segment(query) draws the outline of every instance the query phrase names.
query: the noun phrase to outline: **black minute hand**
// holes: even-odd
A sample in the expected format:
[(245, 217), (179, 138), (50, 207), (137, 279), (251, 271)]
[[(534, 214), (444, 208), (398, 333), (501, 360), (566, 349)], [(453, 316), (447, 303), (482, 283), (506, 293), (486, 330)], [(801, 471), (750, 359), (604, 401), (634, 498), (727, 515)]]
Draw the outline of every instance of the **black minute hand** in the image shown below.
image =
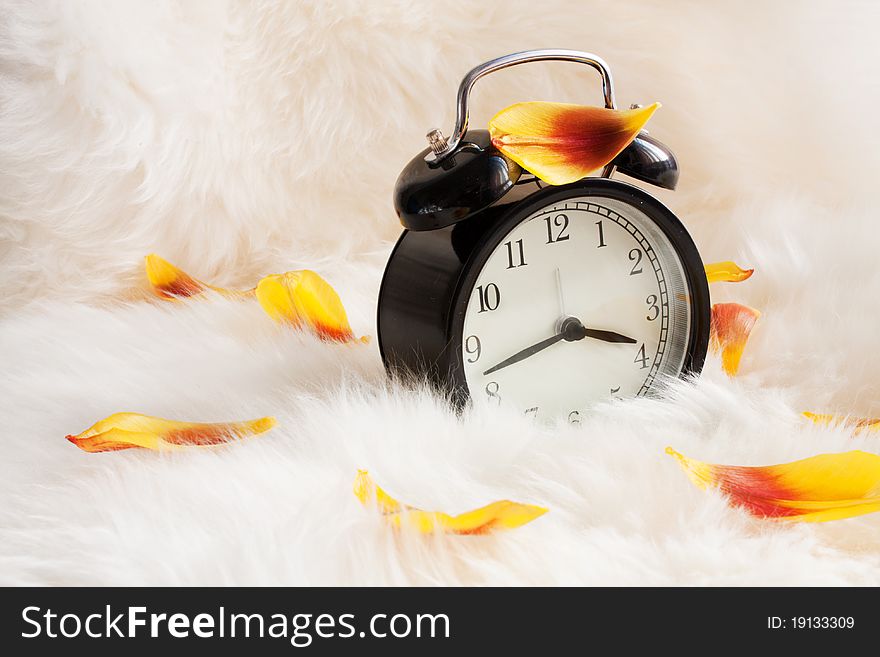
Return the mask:
[(565, 333), (560, 333), (528, 347), (518, 352), (485, 371), (484, 376), (521, 361), (561, 341), (565, 339)]

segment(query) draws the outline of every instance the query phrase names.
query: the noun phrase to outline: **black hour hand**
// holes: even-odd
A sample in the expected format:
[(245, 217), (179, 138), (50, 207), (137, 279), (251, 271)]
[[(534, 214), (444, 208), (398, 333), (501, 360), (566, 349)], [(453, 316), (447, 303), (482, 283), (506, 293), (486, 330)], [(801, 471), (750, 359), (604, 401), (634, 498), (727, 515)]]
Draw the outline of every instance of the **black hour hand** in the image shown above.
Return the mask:
[(612, 343), (634, 344), (638, 341), (630, 337), (611, 331), (587, 328), (583, 328), (586, 337)]

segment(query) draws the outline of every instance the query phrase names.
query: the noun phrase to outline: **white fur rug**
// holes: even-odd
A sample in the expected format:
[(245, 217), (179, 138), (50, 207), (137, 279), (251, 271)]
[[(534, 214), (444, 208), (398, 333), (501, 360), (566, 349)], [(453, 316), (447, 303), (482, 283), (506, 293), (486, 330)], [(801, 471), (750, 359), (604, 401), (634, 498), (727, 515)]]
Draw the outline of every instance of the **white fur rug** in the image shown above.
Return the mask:
[[(880, 584), (880, 514), (822, 525), (783, 525), (752, 519), (715, 493), (696, 490), (663, 449), (667, 444), (702, 461), (748, 465), (784, 462), (817, 453), (859, 449), (880, 453), (880, 437), (811, 426), (800, 410), (880, 415), (876, 179), (880, 166), (880, 137), (873, 123), (880, 94), (878, 6), (865, 2), (560, 2), (193, 2), (3, 2), (0, 23), (0, 584), (432, 584), (799, 585)], [(729, 380), (712, 359), (698, 385), (682, 384), (670, 399), (609, 404), (578, 427), (543, 427), (497, 411), (456, 417), (425, 391), (399, 389), (388, 384), (375, 347), (332, 346), (275, 327), (255, 303), (209, 300), (169, 305), (145, 295), (141, 256), (155, 251), (205, 281), (228, 286), (252, 286), (261, 275), (309, 266), (324, 275), (340, 291), (357, 333), (373, 335), (376, 294), (385, 258), (399, 230), (390, 202), (397, 171), (422, 147), (427, 129), (451, 129), (456, 84), (471, 66), (505, 52), (545, 46), (593, 50), (612, 64), (621, 103), (662, 101), (650, 131), (675, 149), (683, 168), (679, 191), (660, 194), (686, 221), (707, 262), (733, 259), (758, 271), (748, 282), (712, 288), (715, 300), (737, 300), (763, 310), (737, 379)], [(149, 452), (83, 453), (63, 438), (124, 409), (178, 419), (221, 421), (275, 414), (280, 427), (257, 439), (222, 450), (170, 455)], [(397, 535), (358, 503), (350, 489), (357, 468), (368, 468), (380, 484), (410, 504), (456, 513), (504, 497), (548, 506), (550, 513), (519, 530), (483, 537)], [(505, 72), (477, 85), (473, 125), (514, 101), (536, 99), (599, 103), (593, 72), (576, 66), (541, 64)]]

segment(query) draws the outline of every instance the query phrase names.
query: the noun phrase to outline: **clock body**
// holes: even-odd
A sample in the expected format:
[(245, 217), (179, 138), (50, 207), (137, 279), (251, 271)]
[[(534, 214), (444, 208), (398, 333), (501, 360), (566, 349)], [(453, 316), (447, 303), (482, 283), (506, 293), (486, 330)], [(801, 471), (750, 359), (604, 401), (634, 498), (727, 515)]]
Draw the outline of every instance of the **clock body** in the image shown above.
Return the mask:
[(503, 405), (540, 418), (578, 420), (594, 404), (612, 397), (648, 396), (661, 389), (665, 379), (697, 373), (702, 367), (709, 340), (710, 308), (708, 285), (697, 248), (678, 218), (653, 196), (631, 185), (606, 178), (588, 178), (569, 185), (541, 189), (527, 182), (494, 204), (458, 222), (431, 230), (404, 231), (390, 256), (380, 291), (378, 315), (379, 346), (385, 366), (393, 376), (416, 382), (427, 380), (458, 404)]

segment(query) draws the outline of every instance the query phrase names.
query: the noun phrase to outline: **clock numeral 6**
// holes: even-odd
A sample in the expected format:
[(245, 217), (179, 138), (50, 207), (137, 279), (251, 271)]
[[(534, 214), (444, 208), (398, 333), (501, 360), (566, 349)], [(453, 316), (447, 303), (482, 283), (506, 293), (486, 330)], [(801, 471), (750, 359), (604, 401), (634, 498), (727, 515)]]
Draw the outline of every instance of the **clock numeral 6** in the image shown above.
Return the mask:
[(499, 393), (500, 386), (497, 382), (491, 381), (485, 386), (485, 390), (490, 401), (494, 401), (500, 405), (501, 401), (501, 397)]
[(630, 275), (635, 275), (643, 273), (643, 268), (641, 267), (641, 263), (643, 256), (643, 252), (639, 249), (635, 248), (629, 251), (628, 257), (630, 261), (634, 263), (630, 273)]
[(649, 309), (649, 314), (645, 317), (649, 321), (655, 321), (658, 317), (660, 313), (660, 309), (658, 303), (658, 299), (657, 295), (651, 293), (646, 299), (646, 303)]
[(497, 309), (500, 303), (500, 292), (498, 286), (492, 282), (484, 286), (478, 286), (477, 289), (480, 306), (480, 313)]
[(576, 409), (568, 414), (568, 422), (571, 424), (580, 424), (581, 420), (580, 418), (580, 414)]
[(640, 369), (646, 369), (648, 366), (648, 358), (646, 354), (646, 348), (644, 342), (640, 347), (637, 355), (633, 362), (640, 364)]
[[(507, 249), (508, 263), (507, 269), (510, 269), (527, 265), (524, 258), (524, 253), (523, 240), (520, 239), (515, 242), (509, 241), (505, 243)], [(517, 255), (515, 256), (514, 243), (517, 247)]]
[(470, 363), (475, 363), (479, 360), (481, 353), (481, 340), (475, 335), (471, 335), (466, 338), (465, 343), (465, 349), (466, 353), (474, 357), (466, 359)]
[[(560, 214), (553, 218), (549, 216), (544, 218), (547, 225), (547, 233), (548, 239), (547, 244), (550, 244), (562, 241), (569, 240), (570, 236), (565, 233), (569, 227), (569, 218), (564, 214)], [(554, 227), (559, 229), (554, 238)]]

